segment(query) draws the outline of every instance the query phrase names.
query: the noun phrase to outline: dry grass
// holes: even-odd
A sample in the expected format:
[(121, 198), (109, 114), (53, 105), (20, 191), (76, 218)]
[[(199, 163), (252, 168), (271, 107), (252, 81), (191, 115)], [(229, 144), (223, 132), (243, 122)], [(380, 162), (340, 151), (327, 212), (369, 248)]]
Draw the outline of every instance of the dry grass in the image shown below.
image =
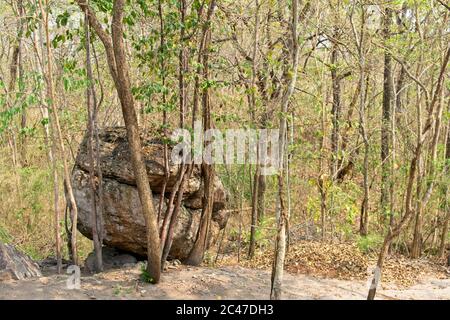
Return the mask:
[[(0, 241), (11, 243), (35, 259), (41, 259), (54, 255), (55, 242), (54, 227), (54, 221), (52, 172), (46, 160), (44, 151), (37, 148), (30, 147), (29, 153), (33, 164), (22, 168), (14, 169), (10, 163), (10, 157), (6, 148), (0, 151), (0, 163), (4, 164), (0, 169)], [(90, 241), (79, 234), (79, 253), (83, 257), (88, 254), (92, 247)], [(60, 208), (64, 208), (64, 203), (62, 186), (60, 184)], [(63, 241), (67, 238), (64, 229), (64, 225), (62, 221), (61, 226)], [(67, 247), (63, 245), (63, 255), (67, 258)], [(61, 212), (62, 219), (65, 212)]]

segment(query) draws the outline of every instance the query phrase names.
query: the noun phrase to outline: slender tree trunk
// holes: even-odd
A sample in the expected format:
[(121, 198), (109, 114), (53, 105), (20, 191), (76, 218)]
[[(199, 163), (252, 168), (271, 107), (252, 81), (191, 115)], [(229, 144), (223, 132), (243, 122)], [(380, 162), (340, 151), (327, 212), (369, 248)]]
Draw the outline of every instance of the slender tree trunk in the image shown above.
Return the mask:
[(324, 179), (324, 175), (321, 175), (318, 179), (318, 187), (320, 195), (321, 203), (321, 217), (320, 215), (321, 223), (321, 236), (322, 240), (325, 240), (326, 234), (326, 192), (325, 188), (326, 188)]
[(286, 143), (286, 134), (287, 126), (286, 115), (288, 110), (289, 102), (295, 88), (297, 77), (299, 57), (299, 48), (297, 31), (299, 18), (298, 13), (298, 0), (292, 0), (291, 33), (291, 45), (290, 49), (292, 57), (292, 71), (291, 76), (285, 90), (281, 103), (281, 114), (280, 125), (278, 159), (279, 163), (278, 182), (278, 195), (277, 199), (279, 204), (279, 212), (277, 224), (277, 236), (275, 250), (275, 255), (272, 270), (270, 298), (274, 300), (281, 300), (282, 290), (282, 282), (284, 270), (284, 265), (286, 250), (286, 246), (287, 232), (289, 217), (285, 207), (284, 198), (284, 176), (285, 172), (284, 163), (284, 159)]
[[(421, 194), (422, 184), (417, 183), (419, 187), (417, 195), (417, 207), (412, 248), (411, 253), (411, 258), (415, 259), (420, 257), (422, 253), (423, 239), (422, 231), (423, 221), (423, 211), (426, 207), (433, 191), (436, 179), (436, 171), (437, 149), (439, 138), (441, 131), (441, 122), (444, 100), (442, 89), (441, 92), (438, 108), (435, 113), (434, 118), (434, 128), (430, 151), (431, 155), (428, 162), (428, 168), (426, 173), (422, 174), (422, 181), (427, 181), (426, 189), (422, 197)], [(442, 173), (445, 175), (446, 166), (444, 166)], [(421, 123), (419, 119), (418, 123)]]
[(78, 211), (73, 192), (71, 181), (71, 176), (65, 154), (65, 148), (57, 109), (55, 106), (55, 100), (53, 76), (52, 63), (52, 54), (48, 18), (48, 12), (45, 10), (48, 9), (48, 0), (45, 0), (45, 9), (42, 0), (39, 0), (39, 5), (42, 18), (42, 22), (46, 40), (47, 62), (47, 75), (46, 75), (48, 103), (53, 117), (59, 149), (64, 171), (64, 182), (69, 200), (71, 212), (72, 212), (72, 235), (71, 239), (72, 245), (72, 255), (73, 263), (77, 265), (78, 263), (77, 244), (77, 221)]
[(252, 201), (251, 222), (250, 239), (248, 257), (250, 260), (254, 257), (256, 242), (256, 231), (258, 220), (258, 203), (259, 187), (260, 166), (257, 163), (254, 177), (254, 181), (252, 195)]
[(181, 24), (182, 26), (180, 32), (180, 38), (179, 61), (179, 72), (178, 76), (179, 84), (179, 102), (180, 110), (179, 119), (180, 127), (183, 128), (185, 123), (186, 103), (187, 96), (186, 93), (186, 85), (184, 76), (187, 71), (188, 65), (187, 67), (186, 49), (184, 44), (185, 30), (186, 6), (186, 0), (180, 0), (180, 10)]
[[(62, 268), (61, 240), (60, 223), (61, 218), (59, 203), (59, 183), (57, 165), (55, 156), (56, 154), (55, 136), (54, 129), (52, 126), (53, 121), (46, 122), (42, 121), (45, 146), (47, 150), (47, 155), (49, 166), (52, 171), (54, 199), (53, 210), (55, 241), (55, 252), (57, 263), (57, 272), (61, 274)], [(42, 32), (42, 26), (39, 24), (39, 31), (40, 37), (38, 42), (37, 37), (33, 37), (32, 41), (35, 52), (34, 58), (35, 62), (34, 68), (39, 69), (42, 75), (45, 75), (44, 64), (45, 64), (44, 60), (45, 54), (43, 46)], [(39, 108), (43, 119), (49, 119), (50, 109), (48, 105), (45, 107), (43, 102), (41, 107)], [(44, 101), (44, 96), (41, 90), (39, 93), (40, 101)], [(69, 233), (67, 233), (68, 237)]]
[[(419, 257), (421, 251), (422, 237), (421, 239), (422, 217), (422, 209), (420, 201), (422, 186), (423, 171), (422, 164), (422, 157), (420, 153), (417, 158), (417, 172), (416, 195), (416, 204), (415, 217), (414, 228), (413, 241), (410, 254), (411, 258), (415, 258)], [(417, 85), (417, 97), (416, 101), (417, 111), (417, 135), (419, 138), (423, 129), (422, 118), (422, 104), (421, 100), (422, 96), (422, 92), (421, 88)], [(419, 73), (419, 70), (416, 71)]]
[(338, 170), (339, 164), (339, 129), (341, 110), (341, 91), (340, 80), (338, 74), (337, 68), (338, 60), (338, 51), (337, 44), (333, 42), (332, 46), (331, 57), (331, 69), (332, 91), (332, 108), (331, 112), (332, 116), (331, 153), (332, 151), (331, 168), (331, 177), (335, 177)]
[[(183, 198), (184, 191), (186, 182), (189, 180), (193, 170), (193, 165), (187, 166), (188, 165), (183, 165), (180, 171), (180, 176), (177, 180), (181, 183), (179, 187), (175, 186), (174, 190), (177, 189), (176, 194), (176, 202), (171, 211), (168, 209), (166, 213), (167, 220), (169, 223), (168, 229), (166, 235), (165, 234), (164, 243), (162, 238), (161, 240), (161, 246), (163, 247), (162, 254), (161, 264), (163, 269), (165, 262), (169, 254), (172, 244), (175, 227), (178, 217), (179, 212), (181, 209), (181, 202)], [(168, 207), (172, 207), (173, 200), (172, 198)], [(165, 220), (164, 223), (167, 221)]]
[[(383, 245), (380, 251), (377, 263), (377, 268), (369, 290), (367, 299), (372, 301), (375, 297), (378, 283), (382, 273), (382, 270), (386, 254), (392, 242), (408, 224), (413, 214), (412, 205), (412, 198), (414, 182), (416, 178), (419, 160), (425, 140), (431, 128), (432, 120), (436, 102), (442, 88), (445, 73), (450, 57), (450, 48), (448, 47), (441, 66), (440, 72), (432, 99), (427, 106), (427, 116), (425, 124), (418, 137), (416, 147), (410, 165), (406, 189), (405, 202), (405, 213), (397, 224), (389, 228), (388, 232), (384, 240)], [(409, 77), (416, 81), (416, 79), (405, 69)]]
[[(203, 162), (202, 165), (202, 173), (204, 180), (204, 192), (202, 200), (202, 214), (196, 240), (192, 249), (185, 263), (191, 265), (199, 265), (203, 260), (205, 250), (206, 250), (212, 213), (213, 200), (214, 165)], [(200, 48), (203, 49), (198, 52), (202, 55), (203, 73), (203, 79), (208, 81), (209, 73), (209, 48), (211, 41), (211, 34), (210, 25), (216, 4), (216, 0), (212, 0), (209, 5), (205, 25), (203, 28)], [(204, 130), (212, 129), (211, 114), (211, 104), (209, 94), (209, 89), (205, 88), (202, 93), (203, 117), (203, 124)]]
[[(447, 236), (449, 228), (450, 214), (449, 186), (448, 185), (444, 185), (443, 195), (444, 199), (444, 203), (443, 205), (445, 214), (443, 218), (444, 219), (441, 233), (440, 238), (439, 253), (439, 257), (444, 258), (446, 241)], [(448, 174), (450, 170), (449, 169), (450, 166), (448, 164), (450, 160), (450, 120), (447, 128), (446, 147), (445, 158), (447, 162), (447, 166), (444, 170), (444, 173)]]
[[(97, 224), (97, 228), (100, 245), (103, 245), (104, 229), (103, 223), (104, 207), (104, 202), (103, 195), (104, 197), (103, 186), (103, 174), (101, 166), (100, 145), (99, 131), (98, 124), (98, 114), (103, 98), (103, 91), (101, 83), (100, 75), (98, 72), (97, 77), (99, 84), (100, 82), (101, 94), (100, 99), (98, 102), (93, 76), (91, 71), (91, 82), (90, 80), (93, 103), (93, 124), (95, 143), (96, 146), (95, 151), (96, 163), (97, 167), (96, 170), (96, 174), (98, 178), (98, 209), (96, 219)], [(98, 63), (95, 51), (95, 46), (93, 51), (98, 71)]]
[[(12, 59), (10, 67), (10, 75), (9, 93), (14, 94), (17, 79), (19, 79), (19, 83), (24, 81), (23, 76), (23, 48), (22, 40), (24, 31), (24, 20), (25, 12), (22, 0), (17, 0), (17, 17), (19, 21), (18, 23), (17, 36), (17, 41), (16, 45), (13, 50)], [(17, 166), (26, 166), (27, 162), (26, 151), (26, 134), (20, 134), (19, 137), (19, 153), (21, 158), (17, 157)], [(21, 117), (20, 128), (25, 130), (27, 119), (27, 111), (26, 107), (21, 109)]]
[[(168, 206), (166, 211), (161, 229), (160, 237), (162, 254), (161, 261), (161, 269), (163, 270), (172, 245), (173, 235), (179, 212), (181, 208), (181, 203), (183, 196), (186, 182), (190, 179), (194, 168), (194, 164), (186, 164), (184, 162), (179, 171), (176, 183), (171, 193)], [(185, 124), (186, 102), (187, 98), (186, 85), (184, 74), (188, 72), (188, 63), (184, 45), (185, 29), (186, 4), (185, 0), (181, 0), (179, 11), (180, 12), (182, 27), (180, 31), (180, 35), (181, 47), (179, 53), (179, 72), (178, 76), (179, 94), (179, 124), (180, 128), (184, 128)], [(193, 124), (195, 120), (195, 115), (193, 112)], [(198, 82), (195, 89), (198, 93)]]
[[(266, 182), (266, 176), (260, 173), (258, 177), (258, 193), (257, 210), (258, 210), (257, 214), (258, 218), (258, 223), (261, 224), (265, 217), (265, 202)], [(261, 173), (261, 169), (260, 167), (260, 171)]]
[[(22, 44), (23, 22), (22, 18), (23, 12), (22, 0), (18, 0), (18, 17), (19, 21), (17, 33), (17, 43), (14, 45), (11, 60), (9, 67), (9, 74), (10, 78), (6, 93), (7, 93), (7, 107), (12, 108), (16, 102), (17, 98), (13, 100), (16, 95), (16, 88), (17, 80), (22, 81)], [(22, 138), (19, 134), (19, 140), (17, 137), (15, 128), (13, 127), (8, 129), (7, 136), (8, 145), (11, 150), (11, 156), (17, 197), (18, 197), (19, 206), (22, 207), (22, 203), (21, 188), (20, 189), (21, 181), (19, 171), (20, 167), (25, 165), (26, 161), (23, 151), (24, 135)], [(26, 112), (25, 108), (21, 110), (23, 118)]]
[[(320, 195), (321, 209), (320, 213), (321, 227), (321, 236), (322, 240), (325, 240), (326, 232), (326, 192), (324, 182), (326, 174), (324, 174), (325, 168), (325, 158), (326, 132), (326, 106), (324, 100), (322, 103), (321, 118), (321, 122), (322, 138), (320, 144), (320, 151), (322, 155), (320, 159), (320, 174), (317, 179), (317, 183), (318, 189)], [(333, 164), (332, 168), (335, 166)]]
[(365, 38), (365, 23), (366, 15), (365, 8), (361, 6), (361, 21), (360, 34), (358, 35), (353, 22), (353, 12), (351, 18), (352, 29), (354, 36), (358, 52), (359, 66), (360, 71), (359, 82), (359, 128), (360, 134), (363, 140), (364, 146), (363, 178), (363, 185), (364, 193), (361, 206), (360, 221), (360, 235), (365, 236), (368, 234), (369, 194), (368, 168), (369, 164), (368, 162), (369, 154), (369, 143), (367, 133), (365, 105), (366, 103), (366, 92), (368, 89), (365, 85), (365, 54), (364, 50)]
[[(167, 138), (167, 121), (166, 100), (166, 92), (167, 91), (163, 90), (162, 105), (163, 103), (163, 120), (162, 131), (164, 147), (163, 148), (164, 174), (164, 179), (163, 184), (160, 195), (158, 211), (158, 222), (160, 221), (164, 199), (166, 189), (169, 178), (169, 169), (168, 148), (166, 140)], [(166, 78), (165, 61), (164, 52), (166, 51), (165, 44), (164, 16), (163, 15), (162, 0), (158, 0), (158, 9), (160, 24), (160, 41), (159, 58), (160, 62), (161, 76), (162, 86), (164, 87), (166, 82)]]
[[(255, 251), (256, 239), (256, 230), (258, 222), (258, 207), (259, 185), (260, 167), (257, 162), (254, 175), (254, 179), (252, 191), (252, 202), (251, 221), (250, 240), (248, 256), (249, 260), (253, 258)], [(259, 2), (260, 1), (256, 0), (255, 5), (255, 23), (253, 36), (252, 67), (251, 85), (250, 106), (250, 113), (254, 122), (256, 121), (256, 91), (257, 89), (255, 81), (256, 81), (256, 55), (258, 46), (259, 12)]]
[(160, 242), (157, 221), (157, 213), (154, 207), (151, 188), (149, 183), (145, 164), (143, 160), (141, 150), (142, 151), (138, 122), (132, 94), (124, 43), (123, 34), (123, 20), (125, 0), (115, 0), (113, 6), (112, 32), (110, 37), (105, 31), (92, 10), (87, 4), (85, 0), (76, 0), (82, 11), (87, 10), (90, 25), (94, 30), (104, 46), (110, 73), (114, 81), (121, 105), (123, 118), (125, 123), (133, 170), (144, 217), (146, 223), (147, 247), (147, 255), (148, 259), (147, 270), (152, 283), (158, 283), (160, 279), (161, 267)]
[[(85, 35), (86, 59), (86, 67), (89, 84), (86, 90), (86, 98), (88, 114), (88, 146), (89, 166), (90, 164), (89, 172), (91, 188), (92, 205), (91, 212), (92, 236), (94, 246), (95, 258), (95, 271), (99, 272), (103, 271), (102, 246), (101, 236), (99, 235), (98, 224), (99, 216), (102, 212), (99, 213), (97, 202), (96, 188), (96, 169), (94, 145), (96, 142), (94, 123), (95, 119), (95, 106), (96, 102), (94, 98), (94, 82), (91, 64), (90, 49), (90, 30), (88, 20), (88, 14), (86, 10), (84, 23)], [(96, 164), (100, 167), (100, 163)]]
[[(369, 183), (368, 179), (369, 155), (369, 143), (366, 130), (365, 117), (365, 99), (361, 97), (360, 106), (360, 131), (363, 138), (364, 144), (364, 149), (363, 172), (363, 187), (364, 191), (363, 200), (361, 205), (360, 224), (360, 235), (365, 236), (368, 234), (368, 226), (369, 204)], [(360, 94), (364, 91), (363, 86)], [(362, 86), (365, 84), (361, 84)]]
[(127, 138), (131, 155), (131, 160), (143, 213), (146, 221), (147, 231), (147, 252), (148, 256), (147, 271), (151, 278), (151, 283), (159, 283), (161, 271), (160, 250), (160, 243), (157, 222), (157, 215), (153, 203), (153, 199), (145, 164), (143, 160), (141, 150), (142, 150), (139, 130), (130, 81), (123, 37), (123, 20), (125, 0), (115, 0), (113, 7), (112, 32), (112, 46), (114, 54), (114, 60), (108, 62), (112, 64), (115, 60), (115, 69), (116, 73), (115, 82), (121, 104), (123, 116), (127, 133)]
[[(382, 221), (384, 221), (386, 216), (390, 216), (390, 179), (391, 170), (390, 168), (391, 162), (389, 159), (390, 155), (391, 137), (391, 118), (393, 94), (393, 90), (392, 86), (393, 82), (392, 77), (392, 58), (389, 49), (385, 49), (384, 58), (384, 71), (383, 94), (382, 116), (381, 135), (381, 192), (380, 205), (382, 217)], [(386, 46), (390, 36), (390, 28), (392, 17), (392, 12), (390, 8), (386, 7), (384, 11), (383, 28), (383, 34), (385, 42)]]

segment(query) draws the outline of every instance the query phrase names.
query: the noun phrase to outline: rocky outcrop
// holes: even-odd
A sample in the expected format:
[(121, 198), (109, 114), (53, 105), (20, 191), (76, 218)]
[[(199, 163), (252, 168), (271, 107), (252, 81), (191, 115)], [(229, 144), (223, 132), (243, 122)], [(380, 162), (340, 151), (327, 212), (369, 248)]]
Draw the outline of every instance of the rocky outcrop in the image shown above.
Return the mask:
[(11, 245), (0, 243), (0, 281), (7, 280), (22, 280), (28, 278), (36, 277), (40, 277), (41, 273), (38, 264), (34, 262), (31, 258), (19, 251)]
[[(111, 128), (100, 132), (100, 148), (101, 166), (103, 174), (103, 196), (104, 212), (103, 216), (104, 244), (111, 247), (134, 253), (141, 256), (146, 256), (146, 228), (129, 156), (125, 128)], [(202, 186), (200, 176), (200, 170), (196, 167), (185, 191), (185, 196), (174, 232), (173, 244), (169, 256), (181, 260), (187, 257), (194, 243), (199, 224), (201, 213)], [(87, 152), (87, 141), (85, 137), (81, 145), (72, 174), (72, 182), (78, 210), (78, 230), (88, 238), (92, 238), (91, 210), (93, 201), (89, 181), (89, 164)], [(154, 206), (158, 208), (164, 176), (163, 144), (155, 139), (143, 137), (143, 154), (151, 187), (154, 192)], [(220, 229), (224, 227), (227, 216), (224, 210), (227, 194), (219, 178), (215, 182), (213, 220), (211, 224), (210, 241), (214, 241)], [(179, 167), (169, 162), (170, 176), (167, 185), (168, 194), (172, 189), (175, 183)], [(162, 213), (164, 213), (168, 200), (164, 196)]]

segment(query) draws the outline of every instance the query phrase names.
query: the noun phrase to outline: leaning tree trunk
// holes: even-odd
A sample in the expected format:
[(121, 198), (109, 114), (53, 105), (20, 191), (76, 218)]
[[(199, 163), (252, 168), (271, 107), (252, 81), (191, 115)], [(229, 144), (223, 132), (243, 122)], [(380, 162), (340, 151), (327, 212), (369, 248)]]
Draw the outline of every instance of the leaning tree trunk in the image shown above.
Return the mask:
[(137, 116), (135, 110), (129, 75), (123, 38), (123, 20), (125, 0), (115, 0), (113, 8), (112, 31), (112, 40), (117, 76), (115, 82), (121, 104), (123, 116), (127, 132), (127, 137), (131, 155), (131, 160), (135, 177), (140, 200), (147, 227), (147, 249), (148, 259), (147, 270), (153, 283), (158, 283), (160, 279), (161, 268), (160, 267), (160, 245), (156, 213), (153, 202), (152, 193), (149, 183), (145, 164), (142, 157), (141, 146)]
[[(415, 182), (420, 157), (422, 153), (422, 149), (429, 132), (432, 126), (434, 115), (436, 101), (441, 92), (445, 73), (450, 57), (450, 47), (448, 47), (442, 64), (434, 93), (431, 102), (427, 106), (427, 116), (425, 124), (422, 130), (419, 134), (416, 146), (412, 161), (411, 159), (405, 198), (405, 213), (397, 225), (390, 227), (383, 243), (383, 245), (380, 251), (374, 276), (369, 290), (367, 299), (372, 301), (375, 297), (379, 280), (382, 274), (382, 270), (386, 254), (392, 242), (408, 224), (413, 214), (412, 203), (414, 180)], [(401, 61), (396, 59), (401, 63), (409, 77), (416, 82), (422, 89), (427, 90), (406, 68)]]
[(114, 81), (120, 102), (127, 133), (127, 138), (130, 150), (131, 161), (133, 169), (141, 205), (147, 228), (147, 271), (153, 283), (159, 283), (161, 271), (160, 248), (160, 242), (158, 229), (156, 212), (153, 204), (152, 193), (149, 183), (145, 165), (142, 157), (138, 121), (134, 104), (130, 81), (123, 37), (124, 32), (123, 27), (123, 21), (125, 0), (115, 0), (113, 6), (112, 28), (111, 36), (105, 31), (94, 13), (85, 0), (76, 0), (82, 11), (87, 10), (90, 25), (94, 30), (102, 42), (104, 46), (110, 73)]

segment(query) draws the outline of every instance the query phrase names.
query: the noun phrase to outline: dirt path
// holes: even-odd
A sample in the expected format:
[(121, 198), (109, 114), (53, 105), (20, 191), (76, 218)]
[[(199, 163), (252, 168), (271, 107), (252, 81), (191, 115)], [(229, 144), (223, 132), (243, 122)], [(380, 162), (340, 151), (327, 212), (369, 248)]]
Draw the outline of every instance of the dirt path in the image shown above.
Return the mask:
[[(139, 281), (140, 267), (135, 267), (108, 271), (98, 275), (81, 277), (81, 289), (68, 290), (66, 284), (69, 275), (61, 275), (49, 274), (45, 277), (37, 279), (4, 283), (0, 283), (0, 299), (268, 299), (270, 289), (270, 274), (266, 271), (252, 270), (236, 266), (224, 267), (216, 269), (211, 268), (179, 266), (164, 273), (163, 281), (157, 286), (146, 284)], [(367, 283), (363, 281), (350, 281), (321, 278), (305, 275), (296, 275), (286, 274), (284, 281), (284, 299), (365, 299), (367, 291)], [(428, 279), (408, 288), (400, 288), (393, 285), (379, 289), (378, 299), (450, 299), (450, 278), (445, 279)]]

